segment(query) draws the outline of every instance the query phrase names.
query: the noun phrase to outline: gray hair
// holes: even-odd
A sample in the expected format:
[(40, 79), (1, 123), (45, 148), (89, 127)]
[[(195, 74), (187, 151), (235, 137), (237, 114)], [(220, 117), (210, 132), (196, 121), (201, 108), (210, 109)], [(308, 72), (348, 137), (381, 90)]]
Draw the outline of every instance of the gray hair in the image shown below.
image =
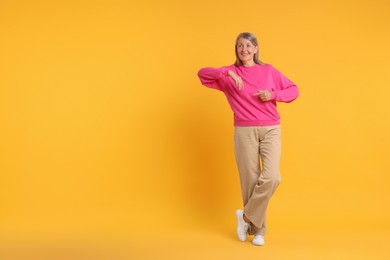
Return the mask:
[[(239, 58), (237, 51), (237, 47), (239, 39), (243, 38), (248, 40), (256, 47), (258, 47), (258, 42), (256, 36), (252, 33), (248, 32), (244, 32), (242, 33), (241, 33), (237, 36), (235, 46), (235, 50), (236, 60), (234, 65), (237, 66), (238, 66), (242, 65), (242, 61)], [(254, 61), (256, 64), (265, 65), (259, 58), (259, 47), (258, 49), (254, 56)]]

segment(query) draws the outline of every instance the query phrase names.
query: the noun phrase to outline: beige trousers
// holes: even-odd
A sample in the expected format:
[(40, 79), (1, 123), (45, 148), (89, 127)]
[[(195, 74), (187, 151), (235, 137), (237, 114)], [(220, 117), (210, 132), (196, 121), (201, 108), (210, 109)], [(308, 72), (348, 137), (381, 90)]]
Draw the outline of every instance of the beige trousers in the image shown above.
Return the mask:
[(280, 165), (281, 143), (281, 132), (280, 125), (275, 126), (256, 126), (244, 127), (236, 126), (234, 130), (234, 143), (236, 160), (239, 173), (242, 193), (242, 197), (244, 205), (244, 213), (250, 220), (252, 224), (248, 234), (264, 235), (266, 232), (266, 211), (271, 197), (280, 183)]

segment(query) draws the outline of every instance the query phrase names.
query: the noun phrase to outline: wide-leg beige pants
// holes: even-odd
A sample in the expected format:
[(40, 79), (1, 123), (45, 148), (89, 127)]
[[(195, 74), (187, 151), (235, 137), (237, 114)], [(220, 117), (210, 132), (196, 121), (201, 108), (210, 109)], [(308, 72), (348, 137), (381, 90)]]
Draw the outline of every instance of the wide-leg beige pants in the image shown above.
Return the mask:
[(250, 234), (263, 235), (266, 233), (266, 211), (271, 197), (281, 181), (280, 174), (281, 138), (281, 129), (279, 124), (275, 126), (253, 126), (246, 127), (236, 126), (234, 130), (234, 143), (236, 160), (240, 176), (241, 189), (244, 206), (244, 213), (250, 220), (252, 224), (249, 232)]

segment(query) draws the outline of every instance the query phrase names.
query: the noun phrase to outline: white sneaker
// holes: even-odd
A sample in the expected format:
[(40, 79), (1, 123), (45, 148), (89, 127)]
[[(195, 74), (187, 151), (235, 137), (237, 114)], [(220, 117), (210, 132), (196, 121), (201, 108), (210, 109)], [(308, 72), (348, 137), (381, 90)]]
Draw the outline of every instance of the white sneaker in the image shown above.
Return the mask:
[(237, 231), (238, 239), (242, 242), (246, 241), (247, 237), (247, 232), (248, 230), (250, 225), (244, 221), (243, 216), (243, 210), (237, 210), (236, 212), (237, 222), (238, 220)]
[(258, 246), (263, 246), (265, 242), (264, 241), (264, 236), (260, 235), (255, 235), (252, 241), (252, 244)]

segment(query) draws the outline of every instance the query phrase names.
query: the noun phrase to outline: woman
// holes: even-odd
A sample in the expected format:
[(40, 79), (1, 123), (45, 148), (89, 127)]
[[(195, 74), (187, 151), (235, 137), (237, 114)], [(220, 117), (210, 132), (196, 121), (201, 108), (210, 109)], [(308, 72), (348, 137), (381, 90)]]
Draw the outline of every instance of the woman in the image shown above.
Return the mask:
[(280, 164), (281, 142), (280, 115), (277, 111), (277, 102), (290, 102), (296, 99), (299, 94), (297, 86), (272, 66), (259, 61), (259, 51), (258, 42), (255, 35), (246, 32), (238, 35), (235, 47), (236, 61), (234, 65), (217, 68), (203, 68), (197, 73), (203, 86), (223, 91), (234, 113), (234, 144), (236, 160), (239, 172), (244, 210), (236, 210), (236, 217), (238, 222), (237, 233), (239, 241), (246, 241), (248, 233), (255, 236), (251, 242), (255, 245), (264, 245), (264, 236), (266, 232), (266, 211), (270, 199), (280, 182)]

